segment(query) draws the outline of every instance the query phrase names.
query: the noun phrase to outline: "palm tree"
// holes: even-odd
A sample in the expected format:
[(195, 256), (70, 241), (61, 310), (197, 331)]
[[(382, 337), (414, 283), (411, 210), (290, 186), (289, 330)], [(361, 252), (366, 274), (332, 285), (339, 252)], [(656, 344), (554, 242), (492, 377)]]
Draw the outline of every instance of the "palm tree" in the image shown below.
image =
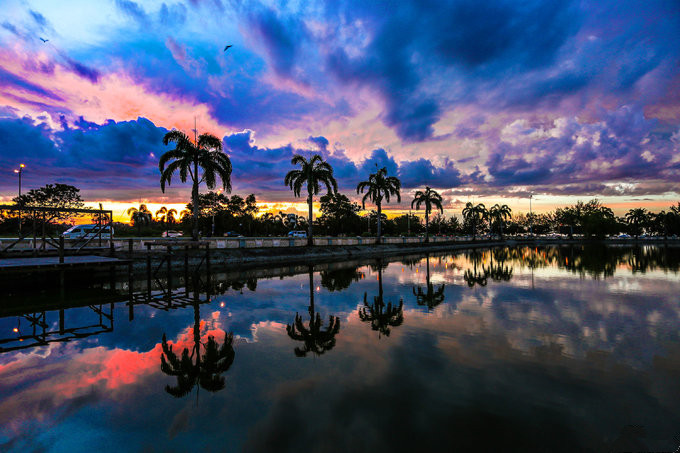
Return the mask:
[(385, 304), (383, 295), (382, 274), (382, 263), (378, 264), (378, 279), (379, 289), (378, 296), (374, 296), (373, 304), (369, 305), (367, 302), (367, 293), (364, 294), (364, 305), (358, 309), (358, 314), (361, 321), (370, 323), (372, 330), (377, 331), (379, 335), (389, 336), (391, 332), (390, 327), (395, 327), (401, 325), (404, 319), (403, 312), (403, 300), (400, 300), (399, 305), (393, 305), (391, 301)]
[(463, 217), (467, 220), (472, 224), (473, 238), (473, 242), (476, 237), (476, 233), (477, 225), (488, 217), (488, 212), (483, 204), (479, 204), (475, 205), (471, 202), (467, 202), (465, 207), (462, 212)]
[(428, 310), (431, 310), (443, 302), (445, 299), (444, 290), (445, 292), (445, 284), (440, 285), (435, 291), (434, 286), (430, 281), (429, 257), (429, 253), (426, 257), (426, 291), (423, 291), (421, 287), (416, 288), (412, 288), (413, 293), (416, 298), (417, 304), (427, 306)]
[(193, 212), (186, 208), (183, 209), (183, 210), (179, 212), (179, 217), (181, 222), (182, 221), (189, 216), (191, 216)]
[(503, 222), (509, 218), (511, 218), (511, 210), (506, 204), (502, 205), (496, 204), (490, 208), (489, 212), (489, 216), (499, 225), (500, 235), (501, 241), (503, 238)]
[(433, 206), (443, 214), (442, 199), (440, 194), (428, 186), (427, 185), (425, 191), (417, 191), (411, 204), (412, 209), (415, 205), (415, 210), (419, 210), (421, 205), (425, 204), (426, 232), (426, 237), (425, 242), (429, 242), (429, 215), (431, 212)]
[(477, 269), (478, 264), (482, 261), (483, 257), (481, 253), (477, 250), (473, 250), (468, 254), (466, 254), (466, 258), (473, 263), (473, 270), (466, 269), (463, 276), (465, 281), (469, 287), (473, 287), (476, 285), (482, 286), (482, 287), (487, 285), (487, 280), (489, 275), (488, 270), (483, 265), (481, 273)]
[(139, 208), (134, 207), (130, 207), (127, 211), (127, 215), (130, 216), (133, 223), (138, 229), (138, 235), (141, 235), (141, 225), (147, 225), (151, 222), (152, 214), (149, 210), (145, 204), (140, 204)]
[(634, 235), (636, 239), (637, 239), (642, 229), (648, 223), (650, 216), (648, 211), (644, 208), (635, 208), (629, 210), (625, 215), (626, 222), (631, 226)]
[[(172, 175), (178, 170), (181, 182), (185, 183), (190, 176), (192, 183), (193, 223), (192, 234), (193, 240), (198, 240), (199, 184), (204, 181), (209, 189), (215, 189), (217, 176), (221, 179), (223, 188), (226, 192), (231, 192), (231, 177), (232, 167), (229, 157), (223, 152), (222, 143), (218, 138), (210, 134), (201, 134), (194, 144), (182, 131), (174, 130), (164, 135), (163, 144), (175, 143), (176, 148), (163, 154), (159, 161), (159, 169), (161, 173), (160, 185), (163, 192), (165, 191), (165, 186), (171, 184)], [(200, 166), (203, 174), (198, 174)]]
[(308, 160), (304, 157), (300, 155), (296, 155), (291, 159), (291, 164), (295, 166), (298, 165), (302, 168), (289, 171), (285, 176), (284, 183), (293, 191), (295, 196), (299, 197), (301, 192), (302, 186), (306, 184), (308, 195), (307, 199), (309, 212), (308, 223), (308, 245), (313, 246), (312, 226), (313, 212), (313, 196), (319, 193), (321, 184), (325, 185), (328, 193), (332, 192), (337, 194), (337, 183), (333, 175), (333, 170), (330, 164), (324, 160), (320, 155), (316, 154)]
[(304, 357), (310, 352), (318, 356), (332, 349), (336, 343), (335, 337), (339, 331), (340, 327), (340, 322), (337, 316), (329, 316), (329, 322), (328, 326), (324, 331), (322, 328), (323, 323), (319, 313), (315, 313), (314, 298), (313, 270), (310, 266), (309, 276), (310, 305), (308, 309), (310, 320), (307, 327), (305, 326), (300, 315), (296, 313), (295, 319), (292, 325), (287, 325), (286, 330), (289, 337), (294, 340), (303, 342), (303, 347), (296, 347), (294, 350), (296, 357)]
[(365, 204), (366, 200), (370, 200), (375, 203), (378, 211), (377, 220), (377, 233), (378, 243), (381, 243), (381, 227), (382, 203), (383, 199), (389, 203), (391, 195), (395, 195), (399, 203), (401, 200), (400, 193), (401, 183), (398, 178), (391, 176), (387, 177), (387, 169), (384, 167), (373, 174), (370, 174), (368, 180), (359, 183), (357, 187), (357, 194), (363, 193), (366, 189), (366, 193), (362, 199), (362, 208), (365, 209)]
[[(190, 353), (189, 348), (184, 348), (179, 358), (173, 350), (173, 346), (168, 343), (164, 332), (162, 340), (161, 369), (163, 373), (178, 378), (175, 386), (166, 385), (165, 391), (174, 397), (179, 398), (186, 396), (197, 386), (211, 392), (217, 392), (225, 387), (225, 379), (222, 375), (231, 367), (235, 357), (235, 352), (232, 345), (233, 341), (233, 333), (225, 333), (225, 337), (221, 347), (213, 337), (209, 335), (207, 343), (201, 344), (200, 337), (200, 315), (198, 302), (194, 302), (193, 346)], [(204, 354), (199, 350), (202, 344), (204, 347)]]
[(172, 224), (176, 223), (176, 220), (177, 210), (173, 208), (172, 208), (168, 210), (167, 211), (165, 215), (165, 221), (170, 224)]

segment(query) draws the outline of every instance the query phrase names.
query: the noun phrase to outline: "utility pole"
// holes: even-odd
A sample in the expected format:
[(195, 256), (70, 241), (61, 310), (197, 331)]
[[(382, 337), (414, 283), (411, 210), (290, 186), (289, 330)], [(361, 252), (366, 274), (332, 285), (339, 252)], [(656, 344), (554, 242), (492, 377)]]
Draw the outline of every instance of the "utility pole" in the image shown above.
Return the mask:
[(529, 218), (530, 228), (530, 236), (534, 237), (533, 236), (533, 224), (532, 205), (532, 200), (533, 194), (531, 194), (529, 195), (530, 207), (530, 214)]
[(410, 236), (411, 231), (410, 226), (411, 210), (410, 208), (407, 220), (408, 230), (408, 235)]
[[(25, 167), (24, 163), (20, 164), (19, 169), (15, 169), (14, 172), (18, 174), (19, 181), (18, 192), (18, 196), (21, 197), (22, 178), (22, 174), (23, 170)], [(19, 237), (21, 237), (22, 225), (22, 212), (20, 208), (19, 210)]]

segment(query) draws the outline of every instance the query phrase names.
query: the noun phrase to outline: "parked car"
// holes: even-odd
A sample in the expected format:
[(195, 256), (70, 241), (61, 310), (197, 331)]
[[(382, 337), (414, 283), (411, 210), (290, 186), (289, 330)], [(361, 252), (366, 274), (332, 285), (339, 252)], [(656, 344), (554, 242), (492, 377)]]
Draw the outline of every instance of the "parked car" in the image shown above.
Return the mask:
[(183, 233), (179, 231), (169, 230), (168, 231), (164, 231), (162, 234), (162, 237), (167, 237), (171, 238), (176, 237), (182, 237), (183, 235)]
[(307, 238), (307, 232), (305, 231), (291, 231), (288, 233), (288, 237), (299, 238)]
[(242, 237), (244, 236), (239, 233), (234, 231), (230, 231), (226, 233), (225, 232), (224, 237)]
[(62, 235), (65, 239), (76, 239), (98, 237), (101, 232), (101, 238), (110, 239), (114, 233), (113, 228), (107, 225), (87, 224), (75, 225), (65, 231)]

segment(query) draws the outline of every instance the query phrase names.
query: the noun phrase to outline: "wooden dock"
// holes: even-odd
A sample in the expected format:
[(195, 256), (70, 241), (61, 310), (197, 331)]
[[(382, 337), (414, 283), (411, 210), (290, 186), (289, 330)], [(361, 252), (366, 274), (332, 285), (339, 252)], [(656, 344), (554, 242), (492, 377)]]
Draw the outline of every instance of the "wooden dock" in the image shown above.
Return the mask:
[(57, 269), (84, 267), (92, 267), (118, 265), (125, 264), (129, 261), (116, 258), (92, 255), (76, 255), (74, 256), (63, 256), (63, 262), (60, 262), (60, 257), (56, 256), (29, 257), (23, 258), (4, 258), (0, 259), (0, 272), (11, 271), (31, 271)]

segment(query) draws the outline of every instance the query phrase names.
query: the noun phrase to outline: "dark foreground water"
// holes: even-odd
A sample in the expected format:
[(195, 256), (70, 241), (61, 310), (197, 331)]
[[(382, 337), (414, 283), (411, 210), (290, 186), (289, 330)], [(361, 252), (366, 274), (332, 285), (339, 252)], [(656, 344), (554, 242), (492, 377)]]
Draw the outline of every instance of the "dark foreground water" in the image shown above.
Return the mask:
[(680, 249), (591, 247), (501, 249), (371, 262), (359, 267), (338, 267), (279, 278), (202, 282), (194, 281), (190, 292), (175, 291), (170, 302), (156, 289), (150, 304), (145, 290), (134, 295), (132, 310), (124, 290), (114, 305), (91, 302), (65, 297), (60, 325), (59, 310), (40, 311), (58, 294), (42, 294), (40, 303), (17, 310), (17, 295), (2, 299), (4, 317), (0, 318), (0, 451), (145, 451), (350, 452), (491, 451), (495, 452), (674, 451), (680, 443)]

